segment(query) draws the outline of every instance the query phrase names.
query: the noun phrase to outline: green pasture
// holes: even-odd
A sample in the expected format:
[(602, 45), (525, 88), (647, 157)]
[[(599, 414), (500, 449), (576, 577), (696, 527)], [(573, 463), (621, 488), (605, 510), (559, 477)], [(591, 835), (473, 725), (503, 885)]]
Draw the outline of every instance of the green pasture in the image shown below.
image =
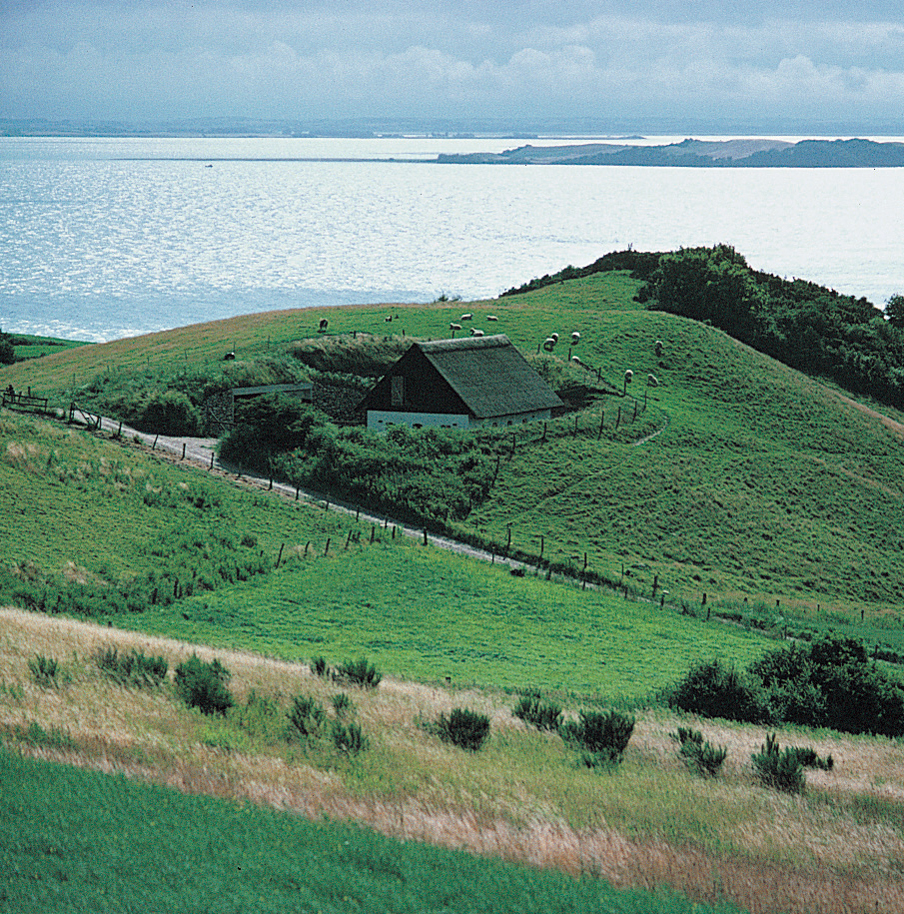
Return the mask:
[(417, 680), (515, 690), (536, 687), (551, 691), (636, 701), (675, 681), (696, 661), (716, 656), (743, 667), (774, 643), (735, 626), (700, 620), (651, 604), (533, 577), (515, 578), (501, 567), (468, 560), (412, 540), (392, 540), (385, 529), (372, 546), (366, 537), (346, 551), (340, 541), (324, 556), (324, 538), (313, 545), (318, 554), (294, 559), (276, 573), (239, 586), (229, 586), (184, 600), (163, 610), (113, 618), (117, 625), (213, 645), (241, 648), (294, 661), (323, 656), (332, 664), (364, 655), (387, 674)]
[(387, 914), (412, 914), (426, 911), (537, 914), (608, 911), (614, 914), (660, 914), (738, 910), (691, 903), (669, 892), (617, 891), (600, 879), (576, 879), (562, 874), (506, 864), (412, 842), (394, 841), (353, 825), (311, 821), (289, 814), (197, 796), (50, 763), (28, 761), (0, 748), (0, 782), (10, 787), (0, 793), (0, 912), (154, 911), (159, 912), (303, 912), (331, 914), (371, 911)]

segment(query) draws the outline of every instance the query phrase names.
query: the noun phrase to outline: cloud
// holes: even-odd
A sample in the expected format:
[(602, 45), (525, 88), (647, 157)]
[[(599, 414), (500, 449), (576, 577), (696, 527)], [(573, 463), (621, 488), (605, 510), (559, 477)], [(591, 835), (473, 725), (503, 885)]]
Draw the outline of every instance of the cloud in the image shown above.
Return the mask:
[(904, 30), (898, 1), (786, 0), (777, 16), (775, 3), (751, 0), (740, 8), (711, 0), (663, 0), (657, 4), (610, 0), (523, 0), (505, 5), (463, 0), (348, 0), (299, 4), (285, 0), (205, 0), (162, 3), (121, 0), (0, 0), (0, 115), (158, 118), (223, 115), (299, 118), (382, 114), (483, 115), (504, 112), (527, 116), (643, 117), (668, 113), (690, 117), (705, 111), (722, 118), (793, 115), (817, 120), (853, 113), (864, 121), (904, 117)]

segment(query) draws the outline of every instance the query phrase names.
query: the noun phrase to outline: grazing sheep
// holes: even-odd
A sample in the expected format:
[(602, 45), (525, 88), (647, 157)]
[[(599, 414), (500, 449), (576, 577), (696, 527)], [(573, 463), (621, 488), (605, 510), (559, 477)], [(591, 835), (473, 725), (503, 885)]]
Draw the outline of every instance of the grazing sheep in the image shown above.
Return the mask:
[(489, 321), (495, 322), (498, 321), (498, 317), (494, 315), (488, 315), (486, 319)]
[(473, 319), (473, 314), (471, 313), (466, 313), (461, 316), (460, 320), (463, 321), (469, 321)]
[(543, 342), (543, 346), (544, 350), (548, 352), (552, 352), (556, 344), (556, 340), (550, 337)]
[(663, 349), (664, 345), (661, 340), (657, 340), (655, 344), (655, 352), (657, 356), (661, 356)]
[(649, 374), (647, 380), (648, 386), (654, 387), (658, 387), (658, 380), (653, 374)]
[(450, 323), (450, 330), (454, 331), (462, 329), (462, 325), (458, 323)]
[(581, 335), (579, 332), (576, 331), (571, 333), (571, 341), (572, 345), (576, 345), (580, 341)]
[(226, 353), (222, 358), (226, 361), (231, 361), (236, 359), (236, 355), (234, 351), (231, 351)]
[(551, 334), (550, 333), (550, 338), (554, 340), (557, 343), (559, 339), (559, 334), (555, 332)]
[(394, 316), (390, 315), (384, 318), (385, 323), (386, 322), (392, 322)]
[(577, 355), (572, 355), (571, 361), (584, 368), (588, 370), (591, 370), (589, 366), (582, 361)]
[(480, 337), (484, 336), (484, 331), (476, 328), (471, 328), (470, 332), (472, 336), (476, 337)]
[(319, 331), (322, 332), (326, 331), (328, 324), (328, 319), (324, 318), (319, 321)]
[(633, 378), (633, 370), (626, 370), (624, 378), (626, 384), (632, 382)]

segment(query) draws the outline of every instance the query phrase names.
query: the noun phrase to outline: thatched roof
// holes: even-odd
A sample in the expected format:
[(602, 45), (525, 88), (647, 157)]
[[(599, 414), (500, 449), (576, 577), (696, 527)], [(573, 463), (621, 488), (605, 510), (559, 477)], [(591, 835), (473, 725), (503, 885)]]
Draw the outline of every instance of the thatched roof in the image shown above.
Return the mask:
[(463, 401), (475, 418), (483, 419), (562, 407), (562, 401), (529, 364), (504, 333), (497, 335), (415, 343), (414, 345)]

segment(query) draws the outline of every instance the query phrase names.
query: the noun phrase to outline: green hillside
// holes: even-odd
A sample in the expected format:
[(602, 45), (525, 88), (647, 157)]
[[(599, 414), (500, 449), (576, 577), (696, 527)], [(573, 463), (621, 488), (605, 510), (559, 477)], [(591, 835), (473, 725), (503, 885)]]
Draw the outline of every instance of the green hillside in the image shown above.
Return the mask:
[[(904, 594), (902, 519), (904, 515), (904, 416), (883, 405), (881, 416), (703, 324), (674, 315), (648, 311), (633, 300), (640, 283), (621, 271), (583, 277), (491, 302), (346, 308), (255, 315), (79, 349), (0, 370), (0, 383), (34, 387), (65, 406), (71, 397), (115, 415), (142, 399), (174, 389), (196, 405), (206, 391), (234, 384), (311, 377), (313, 365), (374, 374), (412, 338), (442, 338), (466, 309), (474, 314), (473, 326), (506, 333), (580, 409), (556, 421), (544, 442), (536, 425), (481, 445), (500, 464), (495, 483), (484, 501), (451, 526), (455, 532), (511, 549), (577, 568), (594, 574), (651, 593), (653, 585), (695, 604), (707, 597), (824, 612), (898, 614)], [(538, 353), (541, 341), (556, 330), (564, 340), (552, 354)], [(625, 370), (635, 372), (626, 396), (621, 396)], [(564, 342), (575, 329), (582, 339), (573, 350)], [(328, 333), (316, 333), (321, 316), (329, 317)], [(593, 370), (568, 362), (572, 353)], [(223, 362), (224, 352), (235, 350), (237, 360)], [(659, 386), (646, 386), (651, 373)]]

